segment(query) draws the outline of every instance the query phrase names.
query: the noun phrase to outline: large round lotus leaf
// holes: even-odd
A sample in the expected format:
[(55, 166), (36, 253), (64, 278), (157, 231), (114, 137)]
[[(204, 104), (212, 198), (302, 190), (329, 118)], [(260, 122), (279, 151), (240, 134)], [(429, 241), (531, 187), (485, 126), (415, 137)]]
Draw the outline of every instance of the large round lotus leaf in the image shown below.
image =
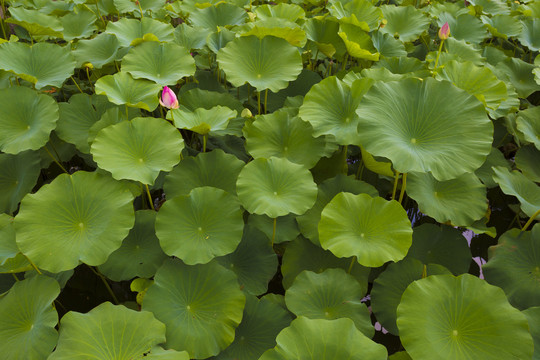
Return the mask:
[(540, 85), (535, 82), (532, 71), (535, 67), (534, 65), (517, 58), (507, 58), (507, 59), (498, 63), (495, 69), (500, 72), (501, 76), (511, 83), (515, 88), (519, 97), (522, 98), (527, 98), (533, 93), (540, 90)]
[(6, 214), (0, 214), (0, 265), (3, 265), (7, 260), (15, 257), (19, 252), (15, 239), (15, 231), (12, 222), (13, 218)]
[(526, 110), (520, 111), (518, 117), (516, 121), (517, 129), (522, 132), (525, 139), (535, 145), (536, 148), (540, 150), (540, 121), (538, 120), (540, 116), (540, 106), (536, 106), (530, 108)]
[(19, 203), (25, 195), (31, 191), (36, 184), (40, 173), (40, 157), (37, 152), (27, 151), (16, 155), (4, 154), (0, 154), (0, 189), (3, 189), (0, 193), (0, 213), (7, 213), (12, 214), (17, 208)]
[(507, 91), (505, 83), (497, 78), (488, 67), (478, 67), (470, 62), (458, 62), (452, 60), (445, 64), (441, 71), (437, 74), (437, 78), (450, 81), (456, 86), (466, 91), (470, 94), (475, 96), (479, 100), (487, 107), (495, 110), (507, 98)]
[(332, 5), (328, 8), (330, 14), (338, 19), (343, 24), (350, 24), (363, 27), (367, 26), (369, 30), (377, 29), (379, 22), (383, 16), (382, 12), (379, 7), (374, 6), (371, 2), (364, 0), (353, 0), (348, 2), (334, 1), (331, 2)]
[(79, 4), (74, 7), (72, 11), (61, 18), (61, 21), (64, 28), (63, 35), (64, 40), (69, 41), (82, 38), (90, 37), (98, 29), (95, 23), (97, 21), (97, 17), (94, 11), (84, 4)]
[(333, 320), (315, 319), (310, 319), (300, 316), (293, 321), (290, 326), (281, 331), (276, 339), (277, 343), (276, 347), (264, 353), (258, 360), (324, 360), (339, 359), (362, 360), (386, 360), (388, 355), (385, 347), (374, 342), (360, 332), (355, 326), (352, 320), (345, 318)]
[(150, 278), (155, 275), (156, 271), (167, 257), (160, 247), (158, 238), (156, 237), (154, 227), (157, 212), (147, 210), (143, 210), (135, 212), (135, 225), (130, 231), (128, 235), (123, 241), (122, 246), (111, 254), (105, 263), (99, 266), (99, 270), (110, 279), (114, 281), (130, 280), (135, 277)]
[(234, 96), (228, 93), (224, 93), (215, 91), (204, 90), (199, 88), (194, 88), (184, 92), (183, 92), (178, 100), (181, 108), (185, 110), (194, 111), (199, 108), (210, 109), (218, 105), (223, 106), (236, 111), (240, 114), (244, 108), (241, 102)]
[(189, 195), (181, 195), (165, 202), (159, 212), (156, 221), (156, 234), (164, 251), (169, 255), (178, 257), (190, 265), (202, 263), (207, 263), (215, 257), (232, 253), (241, 241), (243, 228), (242, 212), (236, 198), (232, 195), (220, 189), (211, 187), (199, 187), (192, 190)]
[(195, 188), (205, 186), (209, 186), (219, 188), (224, 190), (231, 194), (236, 194), (236, 183), (238, 175), (245, 164), (233, 155), (225, 153), (222, 149), (215, 149), (214, 151), (199, 154), (195, 157), (184, 158), (170, 173), (166, 175), (163, 188), (168, 200), (180, 195), (187, 195)]
[[(424, 271), (424, 265), (416, 259), (407, 257), (407, 258), (396, 263), (392, 263), (375, 279), (371, 293), (371, 306), (377, 320), (391, 333), (395, 335), (400, 335), (396, 323), (397, 316), (396, 311), (404, 291), (413, 281), (421, 279)], [(437, 275), (450, 274), (450, 272), (442, 266), (430, 264), (426, 268), (426, 275)]]
[[(96, 266), (104, 263), (109, 255), (121, 245), (122, 239), (126, 237), (134, 222), (134, 215), (132, 202), (134, 197), (127, 187), (109, 177), (96, 173), (78, 171), (71, 175), (63, 174), (58, 176), (49, 184), (43, 186), (34, 194), (29, 194), (22, 200), (20, 210), (14, 222), (17, 236), (17, 243), (22, 252), (40, 268), (52, 272), (58, 272), (75, 268), (81, 261), (89, 265)], [(37, 244), (35, 239), (41, 239)]]
[(185, 23), (183, 23), (175, 27), (174, 34), (175, 42), (180, 45), (187, 49), (203, 49), (206, 45), (206, 40), (208, 36), (212, 33), (212, 29), (208, 29), (198, 26), (191, 26)]
[(59, 118), (57, 126), (55, 130), (59, 137), (65, 141), (75, 145), (79, 151), (86, 153), (90, 153), (90, 146), (87, 141), (90, 129), (100, 118), (107, 108), (114, 105), (108, 102), (106, 97), (99, 95), (91, 96), (87, 94), (76, 94), (70, 97), (69, 102), (63, 102), (59, 103)]
[(356, 195), (342, 192), (337, 195), (324, 207), (319, 224), (319, 240), (323, 249), (329, 250), (338, 257), (345, 257), (356, 256), (358, 261), (362, 265), (370, 267), (378, 267), (389, 261), (399, 261), (405, 256), (412, 243), (412, 233), (411, 224), (405, 211), (396, 200), (388, 201), (379, 197), (373, 198), (366, 194)]
[(81, 40), (77, 43), (77, 47), (71, 51), (77, 62), (77, 67), (81, 66), (85, 63), (91, 63), (94, 68), (99, 69), (111, 62), (116, 58), (117, 51), (120, 45), (116, 36), (106, 33), (101, 33), (94, 38), (89, 40)]
[(297, 48), (289, 44), (286, 40), (272, 36), (267, 36), (261, 39), (255, 36), (247, 36), (238, 38), (230, 42), (217, 53), (217, 60), (221, 68), (225, 71), (227, 78), (234, 86), (239, 87), (243, 85), (247, 82), (258, 91), (262, 91), (266, 89), (276, 92), (288, 86), (288, 82), (295, 80), (303, 68), (301, 56)]
[(84, 360), (89, 359), (112, 360), (129, 360), (139, 358), (154, 346), (165, 341), (165, 325), (154, 318), (153, 314), (147, 311), (136, 311), (129, 309), (122, 305), (115, 306), (109, 302), (105, 302), (85, 314), (70, 311), (61, 319), (59, 340), (55, 352), (47, 359), (54, 360)]
[(121, 13), (135, 13), (140, 14), (140, 11), (142, 8), (143, 14), (148, 11), (153, 12), (157, 12), (162, 9), (165, 5), (166, 1), (164, 0), (141, 0), (137, 3), (127, 0), (113, 0), (115, 6), (117, 10)]
[(173, 109), (167, 113), (167, 119), (172, 120), (177, 128), (186, 129), (193, 131), (199, 134), (205, 135), (209, 133), (213, 133), (226, 130), (230, 121), (237, 116), (237, 111), (218, 105), (210, 109), (198, 108), (192, 112), (181, 109)]
[(533, 338), (534, 342), (534, 349), (533, 360), (540, 360), (540, 307), (532, 307), (522, 312), (526, 317), (528, 321), (531, 334)]
[(432, 78), (423, 80), (409, 78), (393, 82), (379, 82), (372, 86), (360, 103), (357, 112), (359, 119), (358, 131), (361, 143), (367, 151), (376, 156), (382, 156), (391, 160), (396, 170), (400, 172), (416, 171), (425, 172), (431, 171), (436, 180), (449, 180), (467, 172), (472, 172), (482, 165), (490, 151), (493, 138), (493, 125), (486, 113), (483, 105), (477, 99), (446, 81), (437, 81)]
[(440, 226), (427, 223), (413, 228), (413, 242), (408, 252), (407, 257), (412, 257), (419, 260), (425, 264), (439, 264), (450, 270), (453, 274), (457, 275), (468, 272), (472, 257), (471, 252), (466, 239), (458, 229), (445, 225)]
[(458, 277), (450, 275), (434, 275), (413, 283), (404, 291), (397, 313), (398, 317), (397, 322), (402, 344), (413, 359), (457, 359), (461, 360), (476, 359), (494, 360), (503, 359), (532, 359), (533, 343), (525, 316), (518, 310), (511, 306), (502, 290), (470, 274), (465, 274)]
[(382, 57), (402, 57), (407, 55), (404, 44), (389, 34), (378, 31), (375, 31), (371, 33), (373, 45)]
[(65, 80), (72, 75), (75, 67), (75, 61), (72, 56), (69, 48), (54, 44), (42, 42), (30, 45), (20, 42), (7, 42), (0, 45), (0, 69), (13, 72), (20, 77), (34, 84), (38, 90), (48, 85), (60, 88)]
[(473, 0), (469, 3), (476, 6), (482, 7), (482, 12), (486, 13), (490, 15), (494, 15), (509, 14), (510, 12), (510, 8), (507, 4), (502, 1), (496, 0)]
[(505, 158), (503, 153), (497, 148), (492, 148), (492, 150), (481, 167), (476, 170), (474, 174), (485, 184), (487, 188), (497, 187), (498, 185), (493, 179), (494, 172), (492, 168), (494, 166), (501, 166), (510, 169), (509, 161)]
[(97, 135), (91, 147), (91, 152), (99, 167), (110, 172), (115, 179), (127, 179), (141, 182), (145, 184), (153, 184), (160, 171), (170, 171), (180, 160), (180, 154), (184, 146), (183, 139), (178, 130), (162, 119), (147, 117), (138, 117), (130, 121), (125, 121), (102, 129)]
[(224, 268), (216, 262), (200, 265), (189, 266), (177, 259), (171, 259), (166, 261), (156, 274), (154, 284), (148, 289), (143, 301), (143, 309), (152, 311), (158, 320), (162, 321), (167, 326), (166, 339), (166, 347), (178, 350), (186, 350), (194, 359), (202, 359), (216, 355), (233, 342), (235, 328), (241, 323), (245, 301), (245, 296), (239, 288), (236, 277), (233, 272)]
[(532, 51), (536, 51), (540, 50), (540, 41), (538, 35), (537, 35), (540, 30), (540, 19), (536, 18), (531, 18), (522, 20), (523, 29), (519, 37), (519, 41), (526, 46)]
[(131, 75), (125, 72), (119, 72), (113, 75), (107, 75), (102, 77), (96, 81), (95, 86), (96, 94), (105, 95), (112, 103), (145, 109), (145, 110), (152, 111), (156, 109), (158, 105), (158, 93), (161, 88), (159, 85), (151, 81), (143, 79), (133, 79)]
[(540, 306), (540, 225), (536, 224), (530, 232), (521, 232), (517, 229), (512, 229), (501, 236), (497, 245), (489, 248), (489, 262), (482, 267), (484, 275), (487, 281), (494, 285), (501, 287), (505, 292), (511, 304), (520, 309), (525, 309), (534, 306)]
[(155, 346), (150, 352), (145, 355), (144, 360), (190, 360), (189, 352), (185, 351), (178, 351), (171, 349), (165, 350), (159, 346)]
[(27, 150), (37, 150), (46, 144), (49, 138), (51, 131), (55, 128), (58, 117), (58, 106), (55, 100), (50, 96), (43, 94), (38, 94), (37, 92), (25, 87), (13, 87), (0, 90), (0, 150), (6, 153), (15, 154)]
[(11, 16), (6, 19), (7, 23), (15, 24), (20, 26), (27, 30), (30, 36), (34, 38), (41, 39), (50, 37), (59, 38), (63, 37), (62, 30), (63, 32), (63, 27), (60, 21), (56, 16), (48, 15), (36, 9), (28, 9), (22, 6), (14, 6), (14, 4), (8, 9)]
[(15, 257), (7, 259), (0, 267), (0, 274), (11, 273), (11, 274), (24, 272), (33, 270), (33, 268), (26, 257), (22, 253), (18, 253)]
[(367, 31), (368, 30), (366, 26), (358, 26), (341, 22), (338, 34), (342, 39), (346, 47), (347, 51), (352, 57), (374, 61), (379, 61), (379, 55), (374, 47), (370, 36)]
[(313, 207), (308, 210), (305, 214), (297, 217), (298, 224), (301, 231), (304, 236), (312, 241), (315, 245), (319, 245), (319, 241), (318, 224), (321, 217), (321, 213), (324, 208), (332, 199), (336, 195), (341, 192), (347, 192), (355, 194), (365, 193), (373, 197), (375, 197), (379, 195), (378, 191), (372, 185), (338, 173), (336, 177), (326, 180), (319, 185), (317, 199)]
[(122, 60), (122, 70), (129, 73), (135, 78), (145, 78), (153, 81), (162, 86), (173, 85), (185, 76), (190, 76), (195, 74), (195, 62), (189, 51), (181, 46), (174, 43), (160, 43), (152, 41), (142, 43), (129, 51)]
[(3, 359), (8, 360), (31, 359), (46, 359), (55, 347), (58, 336), (55, 327), (58, 321), (58, 315), (52, 304), (60, 292), (60, 285), (53, 279), (46, 276), (38, 276), (15, 283), (7, 295), (0, 299), (0, 344), (0, 349)]
[(123, 18), (115, 22), (109, 22), (105, 32), (115, 35), (118, 39), (122, 47), (128, 47), (133, 44), (133, 45), (143, 40), (144, 36), (159, 40), (161, 42), (172, 42), (174, 39), (174, 29), (171, 24), (169, 24), (147, 17), (143, 17), (142, 20)]
[(310, 172), (301, 165), (295, 164), (284, 158), (277, 158), (273, 157), (268, 159), (262, 158), (256, 159), (247, 164), (240, 172), (237, 182), (237, 193), (242, 206), (251, 213), (264, 214), (272, 218), (276, 218), (291, 213), (301, 215), (311, 208), (315, 202), (317, 194), (317, 187)]
[(229, 3), (220, 3), (214, 6), (210, 6), (200, 9), (198, 8), (190, 13), (189, 17), (190, 23), (194, 26), (199, 26), (208, 29), (215, 30), (218, 26), (237, 25), (244, 23), (247, 17), (246, 11), (239, 7)]
[(287, 290), (285, 294), (285, 301), (288, 309), (298, 316), (304, 316), (311, 319), (324, 319), (331, 320), (341, 318), (349, 318), (354, 321), (356, 328), (369, 338), (373, 337), (375, 330), (371, 322), (369, 310), (365, 304), (360, 302), (365, 294), (361, 286), (352, 275), (347, 274), (343, 269), (327, 269), (319, 274), (309, 271), (304, 271), (297, 276), (291, 286)]
[(420, 10), (410, 5), (406, 6), (384, 5), (380, 7), (387, 22), (385, 26), (379, 29), (380, 32), (385, 33), (398, 38), (404, 42), (411, 42), (419, 38), (422, 33), (427, 30), (431, 20)]
[(440, 29), (447, 21), (450, 29), (450, 36), (458, 40), (462, 40), (474, 44), (480, 44), (488, 35), (486, 28), (482, 22), (475, 16), (468, 13), (463, 13), (458, 15), (454, 15), (444, 12), (438, 16), (437, 23)]
[(301, 47), (305, 46), (307, 39), (305, 31), (297, 24), (293, 22), (278, 18), (270, 18), (272, 19), (258, 20), (254, 22), (249, 22), (243, 26), (242, 36), (247, 36), (254, 35), (260, 38), (267, 36), (273, 36), (284, 39), (294, 46)]
[(305, 19), (305, 11), (299, 5), (293, 4), (284, 3), (280, 3), (276, 5), (272, 5), (266, 4), (258, 6), (255, 10), (258, 19), (265, 20), (272, 18), (279, 18), (287, 20), (295, 23), (298, 19)]
[(371, 79), (364, 79), (356, 81), (350, 86), (333, 76), (325, 79), (312, 87), (306, 95), (303, 103), (299, 110), (299, 116), (305, 121), (309, 122), (313, 127), (313, 136), (327, 135), (333, 135), (338, 143), (344, 145), (357, 144), (359, 139), (357, 129), (359, 119), (355, 112), (364, 95), (373, 83)]
[(499, 37), (504, 39), (508, 39), (508, 37), (518, 37), (521, 33), (523, 29), (523, 25), (517, 17), (508, 15), (498, 15), (491, 17), (486, 16), (482, 15), (481, 18), (482, 22), (486, 25), (487, 29), (493, 34), (493, 36)]
[(540, 150), (531, 145), (522, 147), (516, 152), (515, 159), (515, 163), (525, 176), (531, 180), (536, 182), (540, 182), (540, 166), (537, 165), (540, 164)]
[(232, 344), (217, 356), (211, 359), (220, 360), (252, 360), (257, 359), (267, 350), (276, 345), (276, 337), (282, 329), (288, 326), (292, 320), (290, 314), (287, 310), (265, 298), (257, 299), (255, 296), (247, 295), (242, 321), (235, 332), (235, 339)]
[(217, 258), (217, 261), (225, 267), (230, 269), (236, 273), (241, 288), (246, 292), (255, 295), (260, 295), (267, 292), (269, 282), (275, 274), (278, 266), (278, 259), (270, 244), (270, 240), (264, 233), (252, 226), (245, 225), (242, 240), (234, 252), (228, 255)]
[(87, 140), (88, 144), (92, 144), (95, 138), (100, 131), (108, 126), (117, 124), (121, 122), (141, 116), (141, 110), (137, 108), (128, 107), (127, 114), (125, 107), (115, 106), (115, 107), (108, 109), (103, 113), (98, 121), (93, 124), (87, 132), (88, 136)]
[[(531, 217), (540, 209), (540, 188), (534, 182), (530, 180), (524, 175), (518, 171), (510, 171), (507, 169), (499, 166), (493, 168), (495, 174), (493, 178), (500, 186), (501, 190), (506, 194), (515, 196), (521, 204), (521, 208), (525, 214)], [(540, 213), (535, 218), (540, 221)]]
[(468, 173), (459, 176), (453, 179), (445, 181), (438, 181), (429, 173), (420, 173), (414, 172), (409, 174), (407, 181), (407, 194), (418, 203), (420, 211), (432, 217), (441, 223), (449, 222), (455, 226), (467, 226), (480, 219), (485, 215), (488, 209), (488, 202), (486, 196), (486, 188), (474, 174)]
[(299, 237), (288, 244), (283, 258), (281, 270), (283, 277), (283, 285), (286, 290), (291, 286), (298, 274), (305, 270), (321, 273), (326, 269), (335, 268), (340, 268), (350, 272), (361, 286), (363, 295), (367, 292), (367, 281), (370, 269), (354, 263), (351, 270), (352, 258), (337, 258), (329, 251), (324, 250), (320, 247), (313, 244), (302, 237)]
[(320, 158), (329, 156), (336, 150), (335, 147), (331, 148), (326, 146), (326, 140), (324, 136), (314, 137), (312, 126), (296, 116), (292, 116), (285, 111), (276, 111), (274, 113), (257, 117), (255, 121), (246, 124), (243, 129), (244, 136), (246, 140), (246, 150), (255, 158), (263, 157), (268, 158), (273, 156), (286, 158), (292, 162), (303, 165), (308, 169), (314, 167)]
[(274, 235), (274, 244), (290, 241), (294, 240), (300, 233), (294, 215), (290, 214), (285, 216), (276, 218), (276, 224), (275, 235), (274, 232), (273, 219), (265, 215), (250, 214), (248, 220), (248, 224), (252, 225), (260, 230), (271, 240)]

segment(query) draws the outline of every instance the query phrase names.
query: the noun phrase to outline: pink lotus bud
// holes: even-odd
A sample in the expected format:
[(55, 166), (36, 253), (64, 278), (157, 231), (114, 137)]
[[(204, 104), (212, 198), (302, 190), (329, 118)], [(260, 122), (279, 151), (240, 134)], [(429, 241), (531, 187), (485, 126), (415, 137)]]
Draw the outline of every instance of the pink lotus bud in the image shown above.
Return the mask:
[(176, 95), (171, 89), (166, 86), (163, 89), (162, 93), (161, 98), (159, 102), (162, 106), (167, 108), (170, 109), (176, 109), (180, 106), (179, 105)]
[(450, 34), (450, 30), (448, 22), (445, 22), (445, 23), (440, 29), (438, 33), (439, 37), (442, 40), (447, 40)]

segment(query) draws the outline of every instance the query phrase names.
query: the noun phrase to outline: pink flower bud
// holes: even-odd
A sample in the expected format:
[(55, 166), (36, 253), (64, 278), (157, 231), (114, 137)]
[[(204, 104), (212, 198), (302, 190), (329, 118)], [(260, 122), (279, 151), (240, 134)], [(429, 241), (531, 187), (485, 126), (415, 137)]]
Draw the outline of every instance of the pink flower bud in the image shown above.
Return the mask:
[(166, 86), (163, 89), (162, 93), (161, 98), (159, 102), (162, 106), (167, 108), (170, 109), (176, 109), (180, 106), (179, 105), (176, 95), (171, 89)]
[(445, 22), (445, 23), (440, 29), (438, 33), (439, 37), (442, 40), (447, 40), (450, 34), (450, 30), (448, 22)]

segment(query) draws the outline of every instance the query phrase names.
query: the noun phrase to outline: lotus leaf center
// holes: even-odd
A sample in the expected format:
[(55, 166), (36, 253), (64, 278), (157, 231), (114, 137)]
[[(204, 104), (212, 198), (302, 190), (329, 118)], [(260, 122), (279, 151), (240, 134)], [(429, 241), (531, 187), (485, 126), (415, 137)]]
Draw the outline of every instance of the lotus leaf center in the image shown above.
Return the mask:
[(27, 128), (28, 131), (30, 129), (30, 125), (28, 125)]
[(273, 194), (276, 196), (277, 196), (277, 192), (275, 190)]
[(202, 227), (198, 227), (198, 231), (202, 231)]
[(143, 158), (139, 158), (139, 162), (142, 163), (144, 162)]
[(261, 79), (260, 78), (263, 76), (261, 74), (257, 74), (257, 78)]
[(363, 238), (366, 236), (364, 235), (366, 234), (362, 233), (359, 235)]
[(186, 309), (187, 307), (187, 310), (189, 310), (191, 309), (190, 305), (187, 305)]
[(80, 222), (78, 225), (80, 229), (83, 229), (84, 227), (84, 223)]
[(326, 311), (325, 314), (326, 318), (327, 317), (330, 315), (328, 311)]
[(417, 143), (417, 139), (416, 138), (412, 138), (411, 141), (412, 144), (416, 144)]
[(459, 336), (458, 335), (458, 331), (457, 330), (453, 330), (452, 332), (452, 336), (455, 337)]

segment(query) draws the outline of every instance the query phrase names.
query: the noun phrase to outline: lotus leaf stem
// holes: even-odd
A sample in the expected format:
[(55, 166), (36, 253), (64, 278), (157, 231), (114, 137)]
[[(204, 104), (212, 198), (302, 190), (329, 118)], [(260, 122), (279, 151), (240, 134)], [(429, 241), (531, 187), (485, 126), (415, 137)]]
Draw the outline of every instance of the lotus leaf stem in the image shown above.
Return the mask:
[(39, 275), (42, 275), (42, 273), (34, 263), (25, 255), (24, 255), (27, 260), (34, 269)]
[(104, 275), (102, 274), (96, 269), (89, 265), (87, 265), (95, 275), (99, 277), (103, 283), (107, 290), (113, 300), (114, 304), (118, 306), (119, 302), (117, 298)]
[(401, 204), (405, 193), (406, 185), (407, 173), (404, 173), (402, 177), (402, 185), (399, 198), (399, 203)]
[(396, 171), (395, 170), (395, 174), (393, 188), (392, 196), (391, 200), (394, 200), (396, 194), (398, 181), (400, 173)]
[(437, 72), (437, 69), (440, 55), (442, 51), (443, 43), (444, 45), (444, 40), (441, 40), (441, 41), (437, 54), (434, 68), (433, 73), (434, 77)]
[(266, 115), (267, 111), (267, 101), (268, 93), (268, 89), (266, 89), (265, 92), (264, 107), (264, 112)]
[(261, 102), (260, 91), (257, 92), (258, 106), (258, 115), (261, 115)]
[(204, 134), (203, 137), (203, 153), (206, 152), (207, 144), (208, 134)]
[(90, 78), (89, 69), (88, 67), (85, 67), (87, 76), (89, 82), (93, 92), (95, 92), (95, 89)]
[(148, 199), (151, 209), (155, 211), (155, 207), (154, 207), (152, 198), (150, 193), (149, 188), (147, 184), (145, 184), (146, 191), (148, 198)]
[(63, 167), (61, 163), (57, 160), (56, 159), (47, 148), (45, 145), (44, 148), (53, 161), (67, 174), (69, 174), (67, 170)]
[(526, 230), (529, 226), (535, 219), (539, 214), (540, 216), (540, 209), (539, 209), (531, 216), (527, 222), (523, 227), (521, 230), (522, 232)]
[(344, 145), (343, 150), (343, 162), (342, 160), (343, 165), (342, 169), (344, 174), (347, 175), (348, 173), (348, 165), (347, 161), (348, 149), (348, 145)]
[(356, 175), (356, 179), (361, 181), (363, 173), (365, 166), (363, 160), (360, 160), (360, 165), (359, 163), (358, 169)]
[(126, 103), (125, 107), (126, 111), (126, 120), (129, 120), (129, 116), (128, 107)]
[(80, 92), (80, 93), (84, 93), (76, 81), (73, 77), (74, 76), (70, 76), (70, 78), (73, 82), (77, 88)]
[(17, 277), (15, 273), (12, 273), (12, 275), (16, 281), (17, 282), (19, 282), (20, 281), (18, 277)]
[(426, 278), (427, 276), (427, 267), (424, 263), (423, 268), (422, 275), (422, 279)]
[(347, 273), (350, 274), (353, 268), (354, 264), (357, 260), (357, 257), (355, 256), (354, 255), (351, 259), (351, 260)]
[(271, 243), (272, 247), (273, 247), (275, 239), (277, 223), (277, 218), (274, 218), (273, 221), (273, 231)]

